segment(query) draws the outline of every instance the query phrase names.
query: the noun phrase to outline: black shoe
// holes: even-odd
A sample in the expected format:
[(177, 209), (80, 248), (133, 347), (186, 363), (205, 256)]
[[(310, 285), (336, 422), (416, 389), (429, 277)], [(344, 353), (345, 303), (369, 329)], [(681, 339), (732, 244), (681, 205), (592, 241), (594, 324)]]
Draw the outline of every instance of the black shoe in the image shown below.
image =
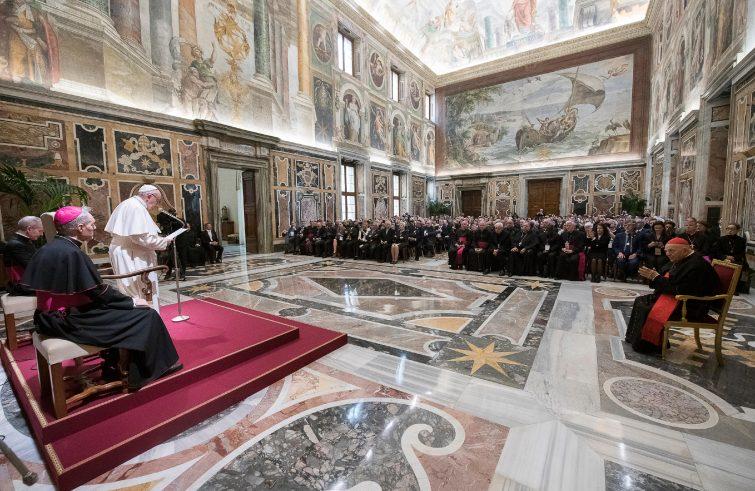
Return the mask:
[(180, 276), (179, 281), (186, 281), (186, 277), (184, 276)]
[(179, 361), (180, 362), (177, 362), (172, 366), (164, 372), (162, 376), (166, 376), (176, 372), (182, 369), (183, 368), (183, 364)]
[(108, 382), (112, 382), (117, 381), (121, 379), (121, 374), (117, 366), (107, 363), (102, 365), (101, 374), (103, 381)]

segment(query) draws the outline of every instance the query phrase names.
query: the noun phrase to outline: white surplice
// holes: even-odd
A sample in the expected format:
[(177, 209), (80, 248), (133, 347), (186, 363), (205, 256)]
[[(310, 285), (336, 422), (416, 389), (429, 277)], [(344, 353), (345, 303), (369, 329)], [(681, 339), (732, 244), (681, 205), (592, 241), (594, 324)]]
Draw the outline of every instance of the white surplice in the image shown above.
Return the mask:
[[(122, 202), (116, 207), (104, 229), (113, 236), (109, 249), (110, 261), (115, 275), (124, 274), (157, 265), (157, 256), (155, 251), (166, 249), (169, 244), (167, 239), (158, 235), (160, 230), (152, 218), (144, 201), (138, 196), (134, 196)], [(145, 285), (139, 276), (117, 280), (118, 289), (125, 295), (146, 299), (142, 290)], [(148, 275), (152, 283), (153, 299), (153, 308), (159, 312), (159, 295), (157, 274), (153, 272)]]

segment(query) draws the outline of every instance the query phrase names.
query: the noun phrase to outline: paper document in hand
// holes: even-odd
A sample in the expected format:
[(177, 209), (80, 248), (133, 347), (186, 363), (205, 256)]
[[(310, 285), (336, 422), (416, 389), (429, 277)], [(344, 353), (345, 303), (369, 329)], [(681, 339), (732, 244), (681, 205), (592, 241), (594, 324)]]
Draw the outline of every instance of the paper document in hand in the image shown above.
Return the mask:
[(187, 231), (187, 229), (185, 228), (181, 228), (165, 237), (169, 240), (172, 240), (176, 238), (179, 235)]

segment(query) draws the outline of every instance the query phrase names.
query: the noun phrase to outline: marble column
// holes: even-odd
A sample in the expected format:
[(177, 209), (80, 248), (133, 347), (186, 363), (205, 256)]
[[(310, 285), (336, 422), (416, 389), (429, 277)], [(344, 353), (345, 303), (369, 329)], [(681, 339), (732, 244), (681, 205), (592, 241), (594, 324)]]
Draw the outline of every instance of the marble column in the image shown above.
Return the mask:
[(142, 45), (141, 34), (141, 24), (139, 0), (111, 0), (110, 7), (110, 13), (115, 29), (124, 41), (140, 46)]
[(161, 0), (149, 0), (150, 24), (151, 53), (153, 63), (165, 71), (171, 70), (173, 62), (169, 47), (169, 43), (173, 36), (172, 22), (171, 1)]
[(307, 0), (297, 0), (298, 42), (298, 64), (299, 92), (308, 96), (312, 96), (312, 88), (310, 66), (309, 27), (308, 11)]
[(262, 76), (267, 79), (271, 78), (270, 52), (269, 17), (267, 0), (254, 0), (254, 27), (255, 41), (254, 45), (255, 61), (255, 73)]

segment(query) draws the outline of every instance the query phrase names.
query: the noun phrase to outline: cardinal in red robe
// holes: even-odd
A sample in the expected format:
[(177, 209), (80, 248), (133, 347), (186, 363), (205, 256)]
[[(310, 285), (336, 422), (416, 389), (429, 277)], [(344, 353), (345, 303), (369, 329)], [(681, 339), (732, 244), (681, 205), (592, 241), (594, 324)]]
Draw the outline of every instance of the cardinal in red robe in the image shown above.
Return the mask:
[[(694, 251), (689, 242), (682, 238), (677, 237), (668, 241), (664, 249), (670, 261), (659, 272), (645, 267), (640, 268), (639, 274), (649, 280), (654, 293), (635, 298), (625, 340), (638, 352), (661, 352), (664, 324), (667, 320), (678, 320), (681, 316), (681, 303), (675, 299), (675, 295), (711, 296), (718, 293), (719, 279), (712, 265), (699, 253)], [(703, 321), (712, 305), (707, 302), (689, 300), (687, 304), (687, 320), (692, 321)]]

